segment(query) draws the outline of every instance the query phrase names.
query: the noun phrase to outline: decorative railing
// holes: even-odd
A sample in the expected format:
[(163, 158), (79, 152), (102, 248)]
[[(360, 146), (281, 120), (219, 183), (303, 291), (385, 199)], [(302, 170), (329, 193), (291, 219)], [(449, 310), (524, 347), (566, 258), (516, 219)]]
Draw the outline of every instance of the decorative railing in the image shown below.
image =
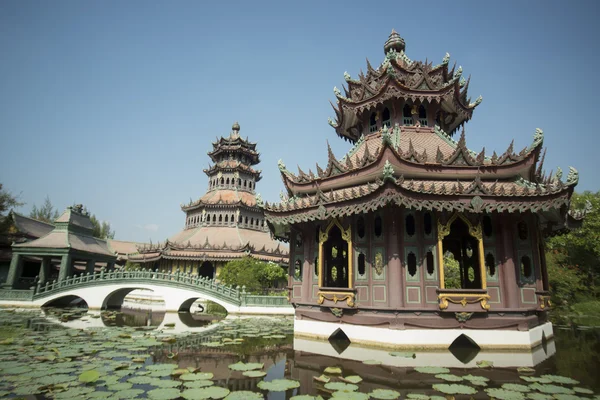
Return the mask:
[(34, 292), (34, 290), (26, 290), (4, 289), (0, 289), (0, 300), (32, 301)]
[(23, 300), (35, 300), (55, 294), (83, 287), (89, 287), (101, 285), (125, 283), (134, 285), (138, 283), (182, 288), (211, 295), (216, 298), (240, 306), (256, 306), (275, 307), (290, 306), (285, 296), (267, 296), (253, 295), (246, 293), (245, 286), (235, 288), (201, 276), (178, 272), (173, 273), (167, 272), (158, 272), (142, 269), (140, 270), (116, 270), (107, 272), (103, 270), (92, 274), (88, 272), (73, 276), (61, 281), (46, 282), (45, 284), (38, 282), (34, 289), (29, 291), (5, 290), (7, 292), (25, 292), (29, 295)]

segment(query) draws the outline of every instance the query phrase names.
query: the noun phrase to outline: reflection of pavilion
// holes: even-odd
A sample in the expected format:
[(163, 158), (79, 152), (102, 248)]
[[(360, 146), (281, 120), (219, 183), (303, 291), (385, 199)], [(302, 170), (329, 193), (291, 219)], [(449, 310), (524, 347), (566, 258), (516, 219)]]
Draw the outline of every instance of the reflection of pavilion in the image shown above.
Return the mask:
[(552, 325), (546, 321), (550, 301), (543, 237), (578, 226), (585, 213), (569, 211), (570, 199), (579, 176), (573, 167), (563, 182), (562, 171), (550, 177), (543, 170), (543, 131), (536, 129), (531, 145), (516, 153), (512, 144), (502, 154), (471, 151), (466, 145), (464, 129), (456, 141), (461, 128), (470, 119), (481, 98), (471, 103), (467, 91), (470, 83), (462, 75), (462, 69), (449, 66), (449, 54), (438, 64), (410, 60), (405, 53), (405, 41), (394, 31), (384, 45), (385, 59), (377, 69), (368, 64), (366, 73), (355, 79), (344, 73), (347, 86), (344, 90), (333, 89), (337, 98), (336, 121), (329, 121), (339, 136), (355, 144), (340, 160), (328, 149), (328, 165), (315, 171), (291, 173), (281, 161), (279, 167), (288, 197), (275, 204), (264, 204), (265, 215), (275, 236), (290, 241), (289, 292), (295, 311), (295, 336), (328, 340), (339, 328), (352, 342), (371, 346), (409, 347), (445, 350), (457, 339), (473, 341), (484, 350), (528, 350), (553, 337)]

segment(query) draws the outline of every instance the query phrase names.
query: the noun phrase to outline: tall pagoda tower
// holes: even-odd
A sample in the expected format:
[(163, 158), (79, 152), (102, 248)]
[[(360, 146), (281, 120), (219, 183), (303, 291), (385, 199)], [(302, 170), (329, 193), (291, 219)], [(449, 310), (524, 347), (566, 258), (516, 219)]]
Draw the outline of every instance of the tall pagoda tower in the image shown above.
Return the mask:
[(229, 261), (248, 255), (263, 261), (270, 261), (282, 265), (287, 265), (288, 252), (284, 246), (272, 239), (261, 208), (257, 206), (256, 184), (261, 178), (261, 171), (254, 168), (261, 160), (255, 144), (240, 136), (240, 126), (236, 121), (228, 137), (217, 138), (208, 154), (213, 163), (204, 171), (208, 177), (207, 192), (199, 199), (180, 206), (185, 215), (184, 229), (170, 238), (163, 244), (140, 247), (138, 253), (128, 257), (131, 262), (149, 264), (153, 267), (163, 270), (186, 272), (212, 278), (218, 277), (220, 267)]
[(534, 131), (532, 144), (515, 153), (512, 142), (503, 153), (469, 150), (463, 127), (483, 98), (471, 101), (468, 94), (469, 80), (464, 78), (462, 67), (450, 66), (448, 53), (439, 64), (411, 60), (405, 53), (405, 40), (393, 30), (384, 46), (385, 59), (377, 69), (367, 62), (367, 71), (356, 79), (345, 73), (346, 88), (334, 88), (336, 119), (328, 121), (339, 136), (355, 144), (340, 160), (328, 148), (328, 164), (313, 171), (292, 173), (281, 161), (278, 166), (288, 195), (280, 203), (263, 205), (269, 225), (276, 236), (290, 241), (289, 296), (295, 307), (295, 336), (326, 339), (344, 333), (353, 343), (380, 346), (403, 346), (438, 349), (466, 340), (484, 349), (524, 350), (534, 348), (552, 337), (552, 326), (545, 317), (550, 306), (543, 237), (579, 226), (586, 211), (569, 211), (571, 195), (578, 180), (578, 173), (572, 166), (564, 180), (561, 171), (548, 175), (543, 170), (543, 130)]

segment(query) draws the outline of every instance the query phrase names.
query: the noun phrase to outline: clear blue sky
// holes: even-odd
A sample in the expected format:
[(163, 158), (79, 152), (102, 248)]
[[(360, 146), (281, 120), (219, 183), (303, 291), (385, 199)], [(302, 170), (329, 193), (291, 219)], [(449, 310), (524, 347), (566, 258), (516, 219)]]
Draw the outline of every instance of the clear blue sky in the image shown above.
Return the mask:
[(503, 152), (514, 137), (517, 150), (530, 144), (536, 126), (545, 130), (546, 169), (577, 167), (581, 175), (578, 190), (600, 190), (598, 112), (600, 49), (600, 1), (434, 1), (430, 2), (274, 1), (175, 1), (41, 1), (5, 0), (0, 3), (0, 182), (27, 203), (19, 211), (28, 214), (33, 204), (41, 204), (47, 194), (58, 209), (81, 202), (100, 219), (110, 221), (119, 240), (162, 241), (184, 227), (184, 216), (179, 204), (200, 197), (206, 190), (207, 153), (216, 136), (227, 135), (234, 120), (241, 124), (241, 134), (258, 143), (263, 174), (257, 189), (266, 201), (277, 201), (283, 187), (276, 164), (281, 157), (291, 171), (299, 164), (305, 171), (327, 161), (326, 139), (340, 158), (351, 145), (338, 138), (326, 120), (334, 115), (328, 101), (334, 101), (333, 86), (342, 86), (344, 70), (355, 77), (361, 69), (366, 70), (366, 56), (376, 66), (384, 59), (383, 45), (393, 27), (404, 37), (409, 58), (440, 63), (446, 51), (472, 78), (469, 91), (473, 99), (481, 94), (484, 99), (467, 126), (467, 143), (470, 149)]

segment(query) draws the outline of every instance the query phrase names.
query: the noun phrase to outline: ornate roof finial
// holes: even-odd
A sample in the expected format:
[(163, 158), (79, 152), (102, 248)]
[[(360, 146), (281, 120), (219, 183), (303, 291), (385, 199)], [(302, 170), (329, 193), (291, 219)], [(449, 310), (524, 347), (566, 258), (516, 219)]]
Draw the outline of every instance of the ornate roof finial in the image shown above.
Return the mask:
[(391, 33), (384, 45), (384, 53), (386, 54), (393, 49), (399, 53), (404, 52), (405, 48), (405, 42), (403, 38), (393, 29)]
[(232, 125), (232, 129), (231, 136), (233, 138), (238, 138), (239, 136), (240, 126), (238, 122), (237, 121)]

